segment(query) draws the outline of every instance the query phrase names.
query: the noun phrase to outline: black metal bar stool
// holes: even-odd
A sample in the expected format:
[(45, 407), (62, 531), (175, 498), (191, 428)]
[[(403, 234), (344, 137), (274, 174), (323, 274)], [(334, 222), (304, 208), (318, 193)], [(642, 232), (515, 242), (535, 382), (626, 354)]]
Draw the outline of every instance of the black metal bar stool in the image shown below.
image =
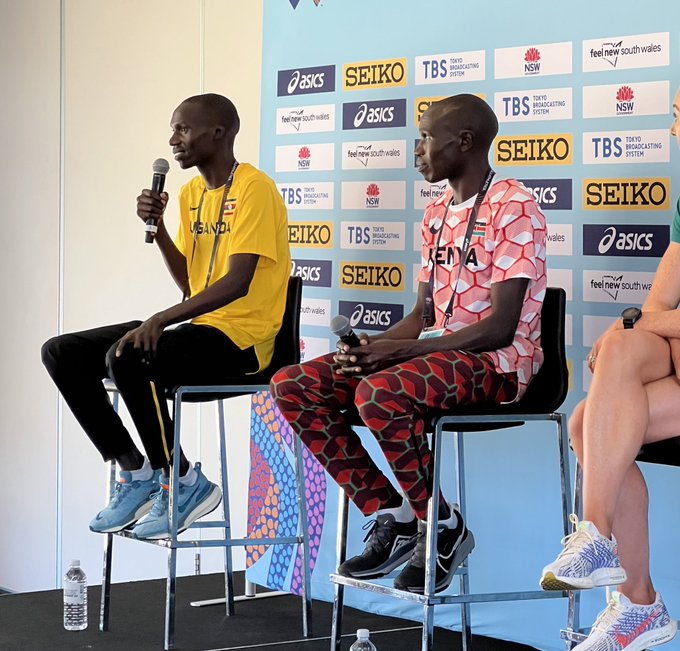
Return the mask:
[[(442, 462), (441, 441), (444, 432), (454, 432), (455, 440), (458, 502), (462, 516), (466, 516), (463, 433), (511, 427), (534, 421), (548, 421), (556, 424), (561, 484), (561, 499), (564, 535), (570, 533), (571, 490), (568, 436), (565, 414), (556, 412), (562, 404), (568, 392), (568, 372), (566, 363), (564, 331), (566, 296), (562, 288), (548, 288), (541, 313), (542, 323), (542, 345), (545, 357), (543, 365), (520, 401), (511, 404), (462, 407), (453, 412), (432, 413), (427, 425), (430, 432), (433, 464), (431, 496), (428, 505), (428, 524), (426, 536), (426, 573), (424, 594), (419, 595), (363, 580), (332, 574), (330, 578), (335, 585), (331, 651), (340, 651), (344, 586), (357, 588), (421, 604), (423, 608), (422, 651), (431, 651), (433, 647), (434, 606), (441, 604), (459, 604), (461, 608), (463, 651), (471, 649), (470, 603), (536, 599), (564, 598), (569, 594), (565, 592), (526, 591), (477, 594), (470, 593), (467, 560), (455, 571), (459, 577), (459, 590), (457, 595), (434, 594), (439, 488)], [(338, 512), (337, 565), (345, 561), (348, 499), (342, 490)]]
[[(198, 520), (189, 529), (218, 528), (224, 531), (223, 539), (205, 540), (179, 540), (177, 529), (178, 516), (177, 507), (179, 480), (179, 464), (172, 464), (169, 486), (169, 513), (171, 538), (164, 540), (146, 540), (140, 541), (166, 548), (168, 552), (168, 567), (166, 591), (164, 649), (174, 649), (176, 570), (177, 549), (221, 547), (225, 550), (225, 601), (227, 617), (234, 614), (233, 576), (231, 548), (236, 546), (297, 544), (301, 546), (302, 629), (304, 637), (310, 637), (312, 622), (309, 543), (302, 452), (298, 437), (293, 437), (293, 448), (298, 511), (298, 536), (272, 538), (231, 538), (226, 442), (227, 437), (224, 413), (224, 400), (231, 397), (268, 391), (270, 379), (277, 370), (286, 365), (299, 363), (299, 321), (302, 287), (301, 278), (291, 277), (288, 284), (286, 306), (281, 329), (276, 337), (272, 362), (266, 371), (251, 375), (237, 377), (220, 385), (194, 386), (179, 386), (169, 391), (166, 397), (173, 401), (174, 432), (174, 450), (180, 450), (182, 404), (217, 401), (220, 460), (220, 487), (222, 491), (222, 518), (215, 521)], [(100, 630), (105, 631), (109, 628), (110, 595), (113, 535), (134, 539), (130, 531), (106, 534), (100, 612)], [(118, 408), (118, 394), (114, 384), (108, 380), (104, 383), (111, 394), (114, 408)], [(111, 464), (110, 493), (116, 482), (115, 465)]]

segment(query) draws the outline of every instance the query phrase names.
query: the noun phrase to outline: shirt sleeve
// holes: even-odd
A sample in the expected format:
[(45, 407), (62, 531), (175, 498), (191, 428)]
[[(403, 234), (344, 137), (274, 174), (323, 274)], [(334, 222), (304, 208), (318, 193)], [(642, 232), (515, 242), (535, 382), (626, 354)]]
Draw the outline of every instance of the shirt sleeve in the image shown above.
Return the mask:
[(671, 227), (671, 241), (676, 243), (680, 243), (680, 200), (679, 198), (676, 204), (676, 208)]
[(189, 231), (189, 213), (188, 209), (189, 201), (189, 195), (188, 188), (185, 186), (180, 189), (178, 197), (179, 211), (179, 223), (177, 233), (174, 242), (178, 250), (187, 258), (189, 254), (187, 246), (187, 242), (192, 242)]
[(230, 239), (230, 255), (242, 253), (254, 254), (277, 261), (278, 255), (276, 243), (277, 239), (274, 235), (278, 230), (277, 219), (280, 214), (280, 208), (276, 202), (280, 202), (280, 197), (276, 191), (274, 186), (265, 179), (256, 179), (247, 185), (242, 196), (238, 198), (237, 208), (231, 228)]
[(494, 228), (494, 250), (492, 266), (491, 283), (501, 282), (513, 278), (527, 278), (534, 281), (538, 279), (539, 273), (537, 259), (545, 260), (546, 236), (545, 218), (533, 198), (523, 200), (516, 198), (499, 206), (493, 218)]

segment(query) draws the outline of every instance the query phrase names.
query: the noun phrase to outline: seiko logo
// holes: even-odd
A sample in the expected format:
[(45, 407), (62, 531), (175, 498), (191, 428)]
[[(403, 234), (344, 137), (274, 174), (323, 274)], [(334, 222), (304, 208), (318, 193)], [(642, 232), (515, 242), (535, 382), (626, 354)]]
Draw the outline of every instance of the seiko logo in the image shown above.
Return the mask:
[(397, 290), (404, 290), (404, 278), (403, 265), (399, 264), (352, 262), (341, 262), (340, 286), (344, 288)]
[(348, 90), (372, 87), (406, 86), (406, 59), (395, 59), (352, 64), (347, 64), (343, 67), (344, 77), (344, 89)]
[(289, 243), (293, 246), (316, 246), (326, 248), (330, 248), (332, 241), (332, 224), (329, 222), (289, 222), (288, 227), (288, 235)]
[(584, 179), (583, 183), (584, 191), (584, 209), (605, 209), (611, 207), (615, 207), (627, 209), (649, 209), (666, 210), (669, 205), (669, 179)]
[(496, 164), (571, 164), (572, 158), (572, 134), (560, 134), (558, 135), (514, 136), (498, 138), (495, 144)]

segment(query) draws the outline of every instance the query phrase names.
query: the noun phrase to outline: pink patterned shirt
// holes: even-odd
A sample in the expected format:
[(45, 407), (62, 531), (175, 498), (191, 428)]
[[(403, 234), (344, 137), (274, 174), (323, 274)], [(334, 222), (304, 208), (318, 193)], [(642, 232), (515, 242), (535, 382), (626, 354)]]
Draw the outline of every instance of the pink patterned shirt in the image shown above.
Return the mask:
[[(545, 218), (530, 192), (518, 181), (495, 176), (479, 210), (466, 258), (466, 262), (461, 271), (448, 328), (455, 331), (479, 321), (491, 314), (491, 284), (514, 278), (529, 278), (529, 284), (512, 345), (488, 353), (499, 373), (516, 372), (519, 386), (515, 401), (522, 396), (532, 377), (538, 372), (543, 360), (543, 352), (540, 345), (540, 312), (546, 289), (546, 227)], [(434, 296), (436, 328), (442, 327), (459, 267), (459, 251), (464, 239), (468, 220), (477, 195), (458, 205), (453, 205), (446, 211), (453, 194), (450, 187), (444, 194), (426, 206), (422, 227), (422, 261), (418, 281), (428, 283), (430, 275), (430, 253), (436, 247), (439, 230), (444, 219), (443, 230), (435, 258), (436, 264)]]

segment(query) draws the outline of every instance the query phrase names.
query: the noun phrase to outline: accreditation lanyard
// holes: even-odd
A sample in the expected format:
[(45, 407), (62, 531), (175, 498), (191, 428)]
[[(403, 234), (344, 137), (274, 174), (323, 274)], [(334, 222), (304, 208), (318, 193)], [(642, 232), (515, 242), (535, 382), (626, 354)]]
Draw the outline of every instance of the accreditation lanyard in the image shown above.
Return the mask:
[[(207, 274), (204, 289), (208, 287), (212, 274), (218, 246), (222, 230), (223, 219), (229, 192), (233, 183), (234, 175), (239, 163), (235, 160), (224, 188), (223, 196), (220, 205), (219, 217), (216, 225), (211, 255)], [(197, 215), (194, 227), (192, 250), (189, 266), (189, 277), (192, 267), (200, 228), (202, 208), (206, 192), (206, 188), (204, 188), (200, 198), (197, 210)]]
[[(452, 294), (446, 309), (443, 327), (446, 328), (453, 312), (453, 306), (460, 277), (467, 255), (472, 235), (477, 219), (478, 213), (495, 173), (493, 169), (489, 169), (480, 189), (470, 215), (462, 245), (456, 278), (452, 290)], [(423, 319), (426, 328), (431, 327), (435, 322), (434, 299), (434, 291), (436, 264), (435, 260), (448, 214), (454, 200), (453, 196), (447, 206), (434, 249), (430, 249), (429, 260), (431, 266)]]

